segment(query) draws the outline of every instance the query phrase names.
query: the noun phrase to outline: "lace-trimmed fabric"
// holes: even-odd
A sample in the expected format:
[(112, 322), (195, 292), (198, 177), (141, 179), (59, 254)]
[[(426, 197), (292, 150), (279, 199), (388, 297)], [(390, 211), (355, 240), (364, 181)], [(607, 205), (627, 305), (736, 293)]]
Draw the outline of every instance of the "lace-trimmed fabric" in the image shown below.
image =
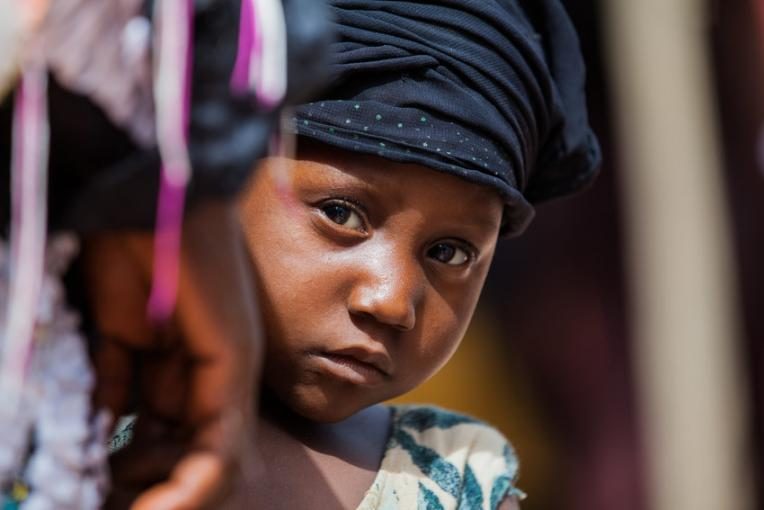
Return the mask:
[[(0, 408), (0, 509), (15, 510), (19, 504), (23, 509), (95, 510), (101, 507), (108, 489), (107, 449), (106, 445), (111, 419), (107, 411), (94, 409), (90, 403), (95, 377), (89, 363), (85, 339), (78, 330), (79, 318), (68, 306), (62, 277), (79, 246), (77, 238), (69, 234), (60, 234), (49, 239), (45, 253), (45, 268), (35, 309), (33, 337), (34, 347), (30, 354), (23, 385), (20, 390), (18, 411), (9, 407), (7, 397)], [(0, 310), (6, 304), (8, 284), (8, 255), (5, 243), (0, 240)], [(0, 316), (0, 327), (5, 319)]]
[(519, 465), (512, 446), (497, 430), (472, 418), (431, 406), (394, 406), (391, 433), (380, 469), (371, 488), (367, 492), (358, 510), (389, 510), (405, 508), (424, 510), (495, 510), (506, 497), (514, 496), (522, 500), (526, 495), (515, 486)]

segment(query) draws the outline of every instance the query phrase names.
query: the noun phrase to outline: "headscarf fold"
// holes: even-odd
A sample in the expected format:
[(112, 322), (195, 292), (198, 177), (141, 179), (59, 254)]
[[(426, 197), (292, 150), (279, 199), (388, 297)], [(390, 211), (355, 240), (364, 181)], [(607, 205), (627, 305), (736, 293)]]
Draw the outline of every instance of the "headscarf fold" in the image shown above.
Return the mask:
[(584, 67), (575, 30), (558, 0), (417, 0), (330, 0), (339, 39), (331, 47), (333, 84), (322, 101), (304, 105), (296, 110), (295, 129), (300, 135), (352, 151), (377, 155), (396, 161), (416, 163), (498, 189), (506, 203), (504, 233), (515, 234), (523, 230), (534, 213), (531, 203), (576, 191), (594, 179), (600, 158), (598, 144), (588, 125), (584, 92)]

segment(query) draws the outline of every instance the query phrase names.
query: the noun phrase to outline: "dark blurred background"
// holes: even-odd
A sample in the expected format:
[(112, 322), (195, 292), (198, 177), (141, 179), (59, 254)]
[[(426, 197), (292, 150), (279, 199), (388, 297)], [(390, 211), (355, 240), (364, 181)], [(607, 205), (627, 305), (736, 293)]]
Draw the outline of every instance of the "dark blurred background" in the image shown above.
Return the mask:
[[(575, 197), (540, 206), (529, 230), (520, 238), (502, 242), (472, 329), (453, 363), (427, 386), (405, 398), (410, 401), (433, 400), (477, 415), (496, 423), (514, 443), (523, 463), (520, 486), (530, 494), (522, 507), (527, 510), (659, 510), (649, 482), (650, 455), (638, 393), (640, 376), (635, 369), (633, 295), (629, 285), (623, 197), (625, 187), (619, 147), (629, 142), (628, 133), (618, 132), (625, 125), (614, 102), (613, 68), (608, 66), (619, 56), (608, 52), (608, 14), (617, 9), (618, 1), (564, 0), (579, 32), (588, 67), (588, 87), (591, 121), (602, 145), (604, 157), (601, 175), (591, 189)], [(719, 510), (764, 509), (764, 342), (764, 314), (760, 313), (764, 300), (764, 182), (763, 163), (764, 72), (761, 0), (726, 0), (710, 3), (696, 2), (702, 16), (700, 46), (710, 70), (711, 104), (720, 151), (724, 206), (728, 213), (734, 276), (731, 283), (739, 299), (739, 333), (718, 340), (737, 344), (732, 349), (740, 357), (746, 422), (745, 448), (729, 453), (740, 466), (741, 485), (747, 493)], [(714, 464), (699, 450), (697, 462)], [(714, 491), (715, 487), (694, 487), (698, 491)]]

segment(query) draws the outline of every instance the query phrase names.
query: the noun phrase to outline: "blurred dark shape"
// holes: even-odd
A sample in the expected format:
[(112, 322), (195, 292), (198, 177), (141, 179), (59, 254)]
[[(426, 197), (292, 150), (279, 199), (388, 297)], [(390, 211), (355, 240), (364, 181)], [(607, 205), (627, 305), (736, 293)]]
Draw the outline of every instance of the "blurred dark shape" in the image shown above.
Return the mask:
[[(646, 506), (641, 458), (639, 420), (631, 374), (629, 322), (626, 312), (621, 246), (617, 178), (618, 173), (608, 89), (602, 67), (598, 1), (565, 0), (581, 36), (587, 67), (591, 122), (603, 146), (604, 166), (598, 182), (584, 194), (539, 208), (536, 220), (524, 237), (501, 245), (493, 272), (488, 281), (489, 305), (498, 311), (510, 350), (527, 370), (557, 434), (561, 458), (556, 482), (563, 490), (531, 495), (524, 509), (641, 510)], [(751, 456), (758, 508), (764, 508), (764, 316), (764, 185), (763, 151), (764, 125), (764, 6), (757, 0), (709, 1), (709, 37), (723, 144), (727, 194), (733, 219), (738, 281), (743, 307), (744, 344), (753, 406), (753, 440)]]
[[(632, 379), (622, 260), (614, 138), (612, 134), (608, 88), (603, 69), (597, 3), (585, 0), (568, 0), (564, 2), (578, 30), (587, 67), (590, 121), (602, 144), (603, 168), (595, 185), (577, 196), (539, 206), (536, 218), (522, 238), (501, 243), (487, 285), (488, 306), (495, 310), (510, 351), (527, 370), (530, 380), (551, 422), (551, 434), (557, 438), (559, 461), (551, 488), (543, 494), (532, 493), (523, 509), (612, 510), (645, 510), (638, 423)], [(522, 460), (522, 445), (517, 445)]]
[(745, 345), (745, 357), (749, 371), (753, 404), (753, 481), (757, 492), (758, 508), (764, 508), (764, 316), (764, 225), (764, 176), (759, 158), (764, 130), (764, 9), (759, 0), (727, 0), (709, 2), (713, 21), (711, 38), (723, 142), (728, 196), (733, 218), (738, 272), (738, 284), (741, 291)]

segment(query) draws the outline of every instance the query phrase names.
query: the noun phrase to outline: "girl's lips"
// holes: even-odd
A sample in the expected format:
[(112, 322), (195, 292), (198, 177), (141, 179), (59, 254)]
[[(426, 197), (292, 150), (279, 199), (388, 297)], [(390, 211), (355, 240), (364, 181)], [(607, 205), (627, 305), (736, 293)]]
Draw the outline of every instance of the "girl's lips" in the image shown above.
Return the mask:
[(388, 375), (379, 368), (373, 364), (362, 361), (353, 356), (342, 354), (324, 352), (313, 355), (320, 367), (331, 375), (347, 381), (354, 384), (365, 386), (375, 386), (380, 384), (388, 378)]

